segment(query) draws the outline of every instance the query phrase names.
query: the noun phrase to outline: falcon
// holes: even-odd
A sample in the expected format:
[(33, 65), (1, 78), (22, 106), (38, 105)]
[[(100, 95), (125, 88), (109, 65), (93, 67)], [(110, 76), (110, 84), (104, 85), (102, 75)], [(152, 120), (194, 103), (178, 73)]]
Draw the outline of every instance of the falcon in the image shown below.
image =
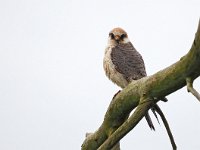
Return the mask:
[[(131, 81), (140, 79), (146, 76), (147, 76), (143, 59), (139, 52), (135, 49), (133, 45), (130, 41), (126, 32), (126, 31), (119, 27), (112, 30), (111, 30), (109, 34), (107, 46), (106, 47), (104, 56), (103, 65), (105, 72), (106, 76), (113, 82), (123, 89), (124, 88), (128, 85)], [(151, 129), (155, 130), (154, 126), (148, 112), (145, 116), (146, 119), (148, 124)]]

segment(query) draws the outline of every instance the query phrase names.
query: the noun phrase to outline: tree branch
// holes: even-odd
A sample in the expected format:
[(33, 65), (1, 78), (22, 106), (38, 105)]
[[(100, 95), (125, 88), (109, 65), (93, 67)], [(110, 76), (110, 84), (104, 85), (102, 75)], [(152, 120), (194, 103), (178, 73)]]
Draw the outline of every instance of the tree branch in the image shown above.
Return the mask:
[(167, 131), (168, 135), (170, 139), (170, 141), (172, 145), (173, 150), (176, 150), (177, 148), (177, 147), (174, 140), (173, 136), (168, 123), (166, 118), (165, 118), (164, 114), (160, 108), (156, 103), (155, 106), (152, 107), (156, 109), (155, 110), (160, 116), (164, 124)]
[[(157, 103), (156, 99), (161, 99), (166, 96), (178, 90), (186, 85), (186, 78), (190, 78), (193, 82), (200, 74), (200, 68), (199, 70), (200, 64), (200, 22), (197, 30), (195, 38), (190, 51), (177, 62), (151, 76), (145, 77), (139, 80), (135, 81), (131, 83), (118, 94), (114, 98), (111, 102), (107, 111), (105, 115), (104, 120), (102, 124), (98, 130), (93, 134), (87, 137), (82, 145), (82, 150), (95, 150), (99, 148), (104, 142), (114, 136), (120, 136), (116, 134), (119, 130), (128, 130), (128, 131), (122, 133), (124, 134), (130, 131), (125, 126), (124, 124), (132, 118), (127, 119), (131, 111), (138, 106), (136, 113), (134, 114), (140, 114), (144, 115), (143, 110), (147, 111), (152, 104), (147, 102), (146, 104), (149, 104), (145, 108), (145, 104), (143, 106), (139, 106), (140, 100), (143, 97), (153, 98), (154, 103)], [(133, 127), (141, 120), (141, 116), (135, 117), (135, 123), (136, 123)], [(140, 111), (138, 109), (142, 109)], [(117, 142), (113, 142), (114, 144)]]
[(192, 82), (191, 78), (186, 78), (187, 88), (188, 92), (191, 92), (197, 99), (198, 100), (200, 101), (200, 95), (193, 87), (193, 80)]
[(130, 131), (135, 127), (144, 116), (149, 109), (153, 106), (154, 102), (152, 99), (148, 98), (145, 98), (143, 96), (140, 103), (134, 112), (119, 128), (97, 149), (100, 150), (108, 150), (110, 149), (121, 139)]

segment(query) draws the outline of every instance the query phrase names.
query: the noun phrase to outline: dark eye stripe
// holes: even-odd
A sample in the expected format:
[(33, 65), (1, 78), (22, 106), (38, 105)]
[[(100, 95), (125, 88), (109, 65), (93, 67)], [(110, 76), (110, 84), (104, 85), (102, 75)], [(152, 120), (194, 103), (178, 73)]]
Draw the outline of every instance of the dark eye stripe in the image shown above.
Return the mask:
[(110, 39), (114, 39), (114, 34), (113, 33), (109, 33), (109, 36), (112, 38)]
[(128, 36), (126, 34), (122, 34), (120, 38), (122, 39)]

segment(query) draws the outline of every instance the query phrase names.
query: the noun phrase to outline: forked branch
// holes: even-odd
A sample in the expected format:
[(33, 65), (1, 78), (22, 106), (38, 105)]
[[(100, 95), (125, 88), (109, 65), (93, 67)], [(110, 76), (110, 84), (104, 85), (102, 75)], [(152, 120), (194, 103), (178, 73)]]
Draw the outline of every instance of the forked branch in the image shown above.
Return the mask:
[(140, 103), (132, 115), (110, 136), (98, 149), (99, 150), (108, 150), (110, 149), (125, 136), (128, 132), (132, 130), (144, 116), (149, 109), (151, 108), (154, 103), (155, 102), (151, 99), (147, 98), (142, 98), (140, 101)]

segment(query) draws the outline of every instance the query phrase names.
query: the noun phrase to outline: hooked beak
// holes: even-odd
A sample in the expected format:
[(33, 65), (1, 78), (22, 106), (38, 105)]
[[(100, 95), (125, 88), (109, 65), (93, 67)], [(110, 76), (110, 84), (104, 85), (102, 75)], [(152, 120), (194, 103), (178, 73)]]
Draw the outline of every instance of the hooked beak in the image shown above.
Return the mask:
[(117, 42), (118, 44), (120, 40), (120, 37), (121, 36), (117, 35), (116, 34), (115, 39)]

